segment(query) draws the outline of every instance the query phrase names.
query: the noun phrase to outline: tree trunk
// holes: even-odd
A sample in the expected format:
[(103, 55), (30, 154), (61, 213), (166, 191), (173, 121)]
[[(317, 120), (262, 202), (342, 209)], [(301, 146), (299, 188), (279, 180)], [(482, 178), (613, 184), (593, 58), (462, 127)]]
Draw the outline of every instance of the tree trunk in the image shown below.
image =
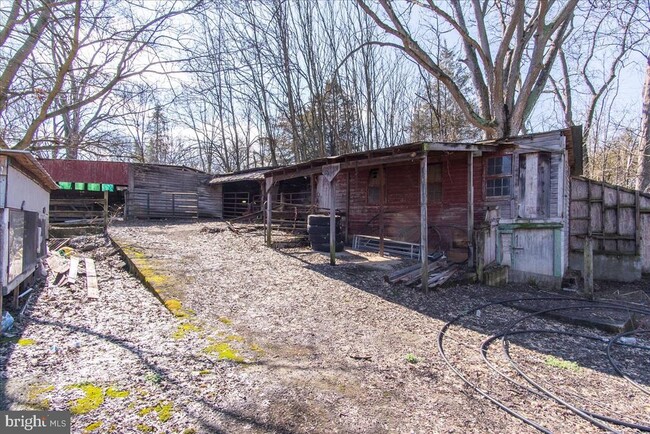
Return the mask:
[(642, 99), (641, 130), (640, 140), (641, 140), (642, 157), (640, 166), (639, 189), (644, 192), (650, 191), (650, 55), (648, 55), (647, 60), (646, 74), (644, 84)]

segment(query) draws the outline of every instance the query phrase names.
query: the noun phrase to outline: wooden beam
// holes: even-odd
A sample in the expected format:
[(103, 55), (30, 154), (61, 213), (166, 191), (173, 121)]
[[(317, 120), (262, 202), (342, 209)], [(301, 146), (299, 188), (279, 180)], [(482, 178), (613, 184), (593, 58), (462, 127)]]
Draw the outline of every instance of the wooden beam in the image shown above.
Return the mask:
[(414, 162), (421, 157), (422, 152), (409, 152), (411, 153), (398, 154), (380, 157), (368, 158), (364, 158), (326, 165), (311, 167), (303, 169), (299, 169), (293, 172), (286, 172), (274, 175), (272, 176), (276, 182), (288, 179), (291, 179), (303, 176), (309, 176), (313, 174), (319, 174), (323, 173), (324, 168), (327, 167), (338, 165), (339, 170), (344, 170), (372, 166), (379, 166), (382, 164), (386, 164), (406, 162)]
[(267, 202), (266, 207), (266, 243), (268, 247), (272, 247), (272, 189), (274, 182), (274, 177), (267, 177), (265, 180), (265, 186)]
[(380, 238), (379, 251), (380, 256), (384, 256), (384, 235), (385, 225), (384, 216), (385, 186), (385, 170), (382, 164), (379, 169), (380, 189), (380, 230), (379, 234)]
[(588, 298), (593, 300), (594, 295), (593, 276), (593, 240), (591, 236), (587, 236), (584, 241), (583, 262), (583, 270), (584, 288), (585, 294)]
[(341, 164), (331, 164), (333, 165), (322, 166), (322, 172), (324, 177), (329, 182), (330, 190), (330, 206), (329, 210), (330, 224), (330, 265), (336, 265), (336, 203), (335, 205), (336, 198), (336, 194), (334, 180), (340, 169)]
[(345, 242), (348, 243), (349, 233), (350, 210), (350, 171), (347, 172), (346, 195), (346, 203), (345, 226)]
[(424, 282), (428, 282), (428, 217), (427, 213), (428, 197), (427, 191), (428, 161), (427, 155), (425, 152), (420, 161), (420, 241), (421, 271), (421, 279), (424, 291), (428, 293), (428, 285)]
[(99, 297), (99, 292), (95, 264), (94, 260), (90, 258), (85, 258), (85, 263), (87, 286), (87, 290), (88, 298), (92, 300), (97, 300)]
[(330, 265), (336, 265), (336, 212), (335, 203), (336, 197), (335, 186), (333, 178), (329, 181), (330, 189), (330, 207), (329, 211), (330, 235)]
[(640, 195), (638, 189), (635, 192), (635, 251), (637, 255), (641, 255), (641, 215), (640, 217), (641, 210), (640, 199)]
[(70, 259), (70, 266), (69, 270), (68, 279), (67, 279), (69, 283), (75, 283), (77, 278), (78, 272), (78, 268), (80, 260), (79, 259), (81, 258), (74, 256), (73, 255)]
[(446, 143), (432, 142), (428, 142), (423, 144), (423, 151), (434, 151), (457, 152), (472, 152), (476, 151), (495, 152), (498, 150), (497, 146), (489, 145), (474, 144), (458, 143)]
[(104, 191), (103, 210), (104, 225), (104, 229), (105, 233), (107, 232), (108, 224), (108, 212), (109, 204), (108, 200), (109, 194), (108, 196), (109, 191)]
[(473, 244), (474, 222), (474, 195), (473, 180), (474, 176), (473, 161), (473, 153), (468, 153), (467, 159), (468, 163), (468, 186), (467, 219), (468, 252), (468, 264), (470, 268), (473, 264), (473, 253), (474, 248)]

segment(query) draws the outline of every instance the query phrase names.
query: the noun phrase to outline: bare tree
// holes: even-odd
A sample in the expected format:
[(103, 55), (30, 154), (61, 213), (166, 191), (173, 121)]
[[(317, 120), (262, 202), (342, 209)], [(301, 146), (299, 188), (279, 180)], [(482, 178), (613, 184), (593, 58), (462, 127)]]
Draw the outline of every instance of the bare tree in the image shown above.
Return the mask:
[[(381, 12), (375, 10), (363, 0), (356, 0), (365, 12), (388, 34), (396, 38), (398, 42), (380, 43), (402, 50), (429, 73), (445, 85), (469, 122), (490, 137), (498, 137), (519, 133), (546, 85), (550, 71), (558, 52), (566, 37), (568, 28), (578, 0), (569, 0), (561, 4), (544, 0), (534, 2), (499, 2), (472, 0), (470, 8), (459, 0), (451, 0), (442, 4), (429, 0), (409, 4), (407, 8), (398, 9), (388, 0), (379, 0)], [(478, 98), (478, 107), (474, 106), (455, 80), (446, 73), (431, 55), (422, 39), (415, 36), (408, 23), (407, 16), (411, 8), (417, 7), (423, 16), (439, 15), (462, 42), (467, 69), (472, 79), (474, 91)]]
[(642, 100), (641, 128), (640, 139), (641, 143), (640, 147), (642, 152), (638, 182), (638, 188), (643, 191), (646, 192), (650, 191), (650, 55), (648, 55), (646, 69)]
[[(164, 66), (173, 63), (172, 59), (163, 59), (152, 50), (156, 47), (168, 45), (167, 33), (169, 21), (175, 17), (196, 10), (198, 3), (187, 4), (174, 2), (142, 3), (128, 1), (102, 0), (97, 2), (29, 0), (18, 0), (6, 15), (5, 26), (0, 34), (1, 50), (10, 54), (8, 62), (0, 64), (0, 118), (3, 124), (3, 135), (15, 149), (25, 149), (31, 145), (44, 122), (91, 104), (99, 102), (121, 82), (148, 73), (164, 73)], [(115, 14), (125, 19), (114, 20)]]

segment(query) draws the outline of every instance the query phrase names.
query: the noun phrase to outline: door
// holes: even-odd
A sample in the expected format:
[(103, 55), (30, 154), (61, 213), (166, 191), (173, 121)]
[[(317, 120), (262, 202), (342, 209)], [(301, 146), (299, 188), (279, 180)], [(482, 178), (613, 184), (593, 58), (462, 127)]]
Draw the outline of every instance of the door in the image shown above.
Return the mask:
[(515, 270), (551, 276), (554, 276), (554, 233), (553, 229), (516, 229), (513, 234), (512, 253), (512, 268)]

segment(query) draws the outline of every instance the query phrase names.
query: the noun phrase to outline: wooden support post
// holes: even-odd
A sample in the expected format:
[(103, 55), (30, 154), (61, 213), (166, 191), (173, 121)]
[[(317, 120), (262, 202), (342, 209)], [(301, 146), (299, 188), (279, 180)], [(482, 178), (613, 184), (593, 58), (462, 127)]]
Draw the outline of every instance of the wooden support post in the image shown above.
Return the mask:
[(348, 169), (347, 173), (346, 192), (346, 203), (345, 226), (345, 242), (348, 243), (349, 233), (350, 208), (350, 172)]
[(268, 247), (272, 247), (272, 197), (273, 177), (268, 177), (270, 178), (266, 178), (266, 202), (266, 243)]
[(473, 152), (468, 152), (468, 181), (467, 224), (468, 250), (468, 264), (471, 268), (474, 264), (474, 247), (473, 243), (474, 227), (474, 198), (473, 177), (474, 179), (473, 171)]
[(384, 256), (384, 232), (385, 228), (384, 213), (385, 182), (385, 174), (384, 167), (382, 164), (379, 169), (380, 191), (380, 216), (379, 248), (379, 252), (380, 256)]
[(641, 219), (640, 212), (641, 208), (640, 201), (640, 195), (638, 189), (635, 192), (635, 251), (636, 255), (641, 255)]
[(310, 178), (310, 193), (311, 197), (310, 202), (311, 206), (309, 212), (309, 213), (313, 213), (315, 212), (316, 204), (316, 186), (315, 175), (311, 173)]
[(329, 206), (330, 228), (330, 265), (336, 265), (336, 193), (334, 180), (340, 169), (340, 164), (327, 165), (322, 167), (322, 173), (329, 183), (330, 189), (330, 202)]
[(584, 253), (583, 272), (584, 288), (585, 294), (589, 299), (593, 300), (594, 296), (593, 275), (593, 238), (590, 236), (586, 236), (584, 242)]
[(8, 283), (8, 269), (7, 265), (9, 262), (9, 208), (0, 208), (0, 264), (4, 264), (0, 269), (0, 320), (3, 313), (2, 307), (3, 295), (3, 289)]
[(336, 214), (335, 199), (336, 201), (335, 186), (332, 178), (329, 184), (330, 184), (330, 200), (329, 219), (330, 229), (329, 233), (330, 245), (330, 265), (336, 265)]
[(107, 232), (108, 224), (108, 218), (109, 212), (108, 214), (109, 205), (108, 200), (109, 194), (108, 196), (109, 191), (104, 191), (103, 211), (104, 223), (104, 231)]
[(420, 162), (420, 246), (420, 255), (422, 268), (421, 273), (422, 287), (425, 292), (428, 292), (428, 217), (427, 213), (428, 197), (427, 190), (428, 162), (427, 153), (425, 152)]
[(24, 282), (22, 282), (15, 287), (13, 291), (13, 297), (12, 306), (16, 311), (19, 307), (19, 299), (20, 291), (24, 284)]

